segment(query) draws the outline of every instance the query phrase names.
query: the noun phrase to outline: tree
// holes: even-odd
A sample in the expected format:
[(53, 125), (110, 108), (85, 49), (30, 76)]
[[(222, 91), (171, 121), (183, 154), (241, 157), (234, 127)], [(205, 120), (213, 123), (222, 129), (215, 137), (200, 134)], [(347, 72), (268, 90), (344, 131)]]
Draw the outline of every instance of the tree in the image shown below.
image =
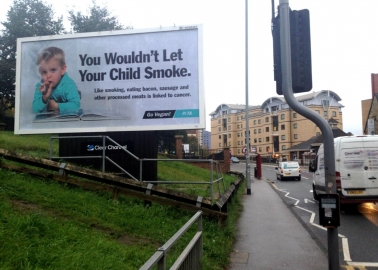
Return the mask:
[[(199, 145), (198, 138), (196, 136), (192, 136), (188, 138), (189, 142), (189, 145), (190, 151), (195, 152), (199, 149)], [(196, 154), (199, 155), (199, 154), (200, 153)]]
[(92, 6), (88, 9), (89, 15), (85, 15), (81, 12), (76, 12), (76, 14), (74, 10), (69, 10), (69, 19), (74, 32), (80, 33), (87, 32), (103, 31), (120, 30), (124, 27), (118, 22), (117, 17), (111, 15), (106, 7), (101, 8), (100, 6), (96, 5), (96, 1), (92, 1)]
[(7, 109), (14, 108), (15, 102), (14, 81), (15, 83), (16, 59), (17, 38), (37, 36), (41, 36), (61, 34), (64, 30), (62, 21), (62, 17), (55, 19), (54, 12), (51, 6), (40, 0), (15, 0), (7, 13), (7, 21), (0, 23), (4, 26), (0, 38), (0, 106)]

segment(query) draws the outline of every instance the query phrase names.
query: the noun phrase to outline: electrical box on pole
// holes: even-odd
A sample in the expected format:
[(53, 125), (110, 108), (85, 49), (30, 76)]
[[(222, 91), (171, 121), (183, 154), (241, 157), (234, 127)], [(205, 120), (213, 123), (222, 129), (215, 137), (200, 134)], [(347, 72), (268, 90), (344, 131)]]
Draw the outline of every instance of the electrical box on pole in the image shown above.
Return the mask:
[[(293, 93), (309, 92), (312, 88), (312, 78), (311, 55), (310, 23), (309, 10), (305, 9), (303, 10), (298, 10), (290, 11), (290, 38), (292, 79), (292, 85)], [(282, 87), (282, 69), (281, 64), (280, 31), (280, 26), (279, 13), (273, 20), (273, 38), (274, 60), (274, 79), (276, 82), (276, 93), (283, 96)]]

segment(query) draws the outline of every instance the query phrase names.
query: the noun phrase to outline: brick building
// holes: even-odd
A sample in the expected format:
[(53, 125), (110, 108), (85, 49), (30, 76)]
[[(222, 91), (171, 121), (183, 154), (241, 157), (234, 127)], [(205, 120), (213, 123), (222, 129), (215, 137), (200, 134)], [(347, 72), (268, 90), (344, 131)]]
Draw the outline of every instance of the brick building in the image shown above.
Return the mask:
[(371, 74), (372, 92), (372, 98), (367, 100), (361, 100), (362, 118), (362, 129), (364, 134), (372, 135), (374, 134), (378, 134), (378, 74)]
[[(305, 118), (290, 108), (283, 97), (272, 97), (264, 101), (262, 105), (250, 106), (248, 111), (250, 142), (250, 147), (263, 157), (275, 156), (285, 159), (294, 159), (300, 157), (291, 157), (288, 149), (296, 145), (304, 142), (315, 136), (320, 135), (321, 131), (313, 122)], [(233, 155), (241, 157), (245, 155), (243, 150), (246, 146), (246, 114), (244, 105), (220, 104), (215, 111), (210, 114), (211, 118), (211, 148), (221, 150), (225, 147), (229, 147)], [(342, 111), (343, 105), (339, 103), (341, 99), (335, 92), (328, 90), (316, 91), (295, 97), (303, 105), (312, 110), (317, 112), (336, 127), (342, 130), (343, 126)]]

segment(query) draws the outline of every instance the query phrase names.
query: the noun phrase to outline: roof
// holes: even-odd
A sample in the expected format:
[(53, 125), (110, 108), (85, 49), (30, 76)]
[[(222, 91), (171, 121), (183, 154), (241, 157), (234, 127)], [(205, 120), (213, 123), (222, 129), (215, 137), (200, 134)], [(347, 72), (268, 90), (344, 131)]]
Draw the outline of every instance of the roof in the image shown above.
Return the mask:
[[(349, 135), (340, 129), (338, 128), (332, 128), (333, 138), (335, 138), (343, 136), (347, 136)], [(313, 141), (311, 145), (318, 145), (322, 144), (324, 140), (323, 138), (323, 134), (319, 134), (321, 135), (316, 136), (315, 140)]]
[[(227, 108), (231, 110), (235, 110), (242, 111), (246, 109), (246, 105), (240, 104), (222, 104), (218, 106), (216, 110), (210, 113), (209, 115), (213, 115), (216, 114), (223, 108)], [(259, 108), (261, 107), (259, 105), (255, 105), (253, 106), (249, 106), (249, 110)]]
[(335, 119), (331, 117), (328, 121), (329, 124), (338, 124), (339, 122)]
[[(320, 134), (320, 135), (312, 137), (308, 140), (304, 142), (298, 144), (290, 148), (289, 148), (285, 150), (289, 152), (300, 151), (306, 151), (310, 150), (313, 146), (320, 146), (323, 142), (323, 134)], [(349, 136), (349, 134), (345, 133), (345, 132), (338, 128), (332, 128), (333, 137), (335, 138), (343, 136)]]
[[(300, 102), (302, 101), (314, 99), (316, 97), (320, 95), (326, 94), (334, 97), (338, 102), (341, 101), (341, 98), (334, 92), (330, 90), (320, 90), (322, 91), (312, 92), (306, 94), (295, 96), (296, 99)], [(273, 97), (269, 98), (263, 102), (262, 107), (266, 106), (269, 103), (274, 99), (282, 101), (283, 103), (287, 103), (286, 102), (283, 96), (281, 97)]]
[(304, 142), (298, 144), (286, 150), (287, 151), (309, 151), (310, 148), (311, 150), (311, 145), (315, 140), (317, 137), (318, 136), (313, 136), (308, 140)]

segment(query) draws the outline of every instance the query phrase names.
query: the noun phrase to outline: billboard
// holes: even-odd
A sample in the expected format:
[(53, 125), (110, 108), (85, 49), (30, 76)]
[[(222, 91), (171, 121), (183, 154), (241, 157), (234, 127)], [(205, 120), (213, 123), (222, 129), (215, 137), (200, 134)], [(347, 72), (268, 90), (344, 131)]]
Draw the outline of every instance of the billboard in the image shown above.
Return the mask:
[(205, 112), (203, 82), (202, 25), (186, 26), (139, 30), (129, 30), (23, 38), (17, 39), (15, 134), (23, 134), (93, 132), (190, 129), (205, 129)]

